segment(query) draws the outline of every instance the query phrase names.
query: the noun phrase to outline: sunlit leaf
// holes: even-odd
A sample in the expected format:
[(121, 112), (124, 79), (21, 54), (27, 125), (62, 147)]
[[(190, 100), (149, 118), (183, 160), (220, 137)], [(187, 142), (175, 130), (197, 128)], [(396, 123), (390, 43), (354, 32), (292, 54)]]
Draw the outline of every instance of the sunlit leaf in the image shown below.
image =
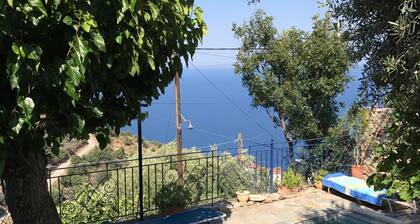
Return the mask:
[(68, 25), (72, 25), (73, 21), (71, 17), (67, 16), (65, 16), (63, 20), (64, 23)]
[(47, 12), (42, 1), (40, 0), (28, 0), (29, 5), (37, 9), (45, 15), (47, 15)]
[(105, 43), (104, 39), (103, 38), (99, 33), (95, 32), (92, 33), (94, 39), (92, 40), (94, 40), (94, 44), (98, 47), (98, 49), (104, 52), (106, 52)]
[(155, 65), (153, 57), (149, 55), (148, 57), (148, 61), (149, 65), (152, 70), (155, 70)]

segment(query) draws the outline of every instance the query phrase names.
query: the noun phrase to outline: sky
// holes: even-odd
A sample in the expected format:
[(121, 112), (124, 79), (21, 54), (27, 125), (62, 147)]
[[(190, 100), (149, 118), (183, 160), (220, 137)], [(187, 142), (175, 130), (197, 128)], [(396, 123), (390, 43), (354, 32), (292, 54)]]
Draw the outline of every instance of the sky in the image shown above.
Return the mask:
[[(240, 47), (240, 41), (234, 38), (232, 27), (233, 23), (242, 24), (250, 18), (257, 9), (261, 9), (274, 18), (274, 24), (279, 32), (294, 27), (304, 30), (310, 31), (312, 26), (312, 17), (317, 14), (324, 15), (327, 10), (326, 8), (321, 8), (317, 1), (313, 0), (263, 0), (257, 4), (248, 5), (247, 0), (196, 0), (196, 5), (200, 6), (204, 12), (204, 20), (208, 27), (208, 35), (205, 36), (201, 47)], [(235, 56), (236, 52), (216, 51), (197, 51), (193, 61), (194, 65), (204, 68), (213, 68), (230, 67), (235, 61)]]
[[(189, 68), (184, 68), (181, 80), (181, 100), (183, 116), (192, 121), (194, 129), (183, 131), (183, 143), (184, 147), (199, 146), (207, 146), (211, 144), (235, 140), (239, 131), (243, 133), (245, 137), (257, 142), (269, 142), (272, 137), (278, 141), (282, 141), (281, 129), (275, 128), (263, 108), (251, 108), (251, 97), (249, 97), (247, 89), (242, 86), (241, 78), (233, 72), (233, 65), (235, 61), (236, 51), (202, 51), (198, 50), (194, 56), (193, 67), (190, 62)], [(318, 14), (323, 16), (328, 9), (320, 8), (317, 1), (305, 0), (264, 0), (256, 5), (248, 5), (247, 0), (197, 0), (194, 2), (204, 10), (204, 20), (208, 27), (208, 33), (199, 47), (220, 48), (224, 47), (233, 48), (240, 47), (240, 41), (234, 38), (232, 27), (233, 23), (242, 24), (248, 20), (257, 9), (261, 9), (274, 18), (273, 22), (279, 33), (292, 27), (311, 32), (312, 26), (312, 17)], [(152, 106), (144, 109), (149, 112), (149, 116), (143, 123), (143, 135), (146, 139), (164, 142), (172, 141), (175, 137), (175, 124), (174, 87), (172, 83), (161, 97), (152, 103)], [(345, 101), (347, 108), (356, 96), (358, 81), (350, 82), (345, 93), (337, 98), (341, 101)], [(124, 128), (136, 133), (136, 125), (134, 121), (131, 126)], [(234, 101), (236, 106), (229, 102)]]

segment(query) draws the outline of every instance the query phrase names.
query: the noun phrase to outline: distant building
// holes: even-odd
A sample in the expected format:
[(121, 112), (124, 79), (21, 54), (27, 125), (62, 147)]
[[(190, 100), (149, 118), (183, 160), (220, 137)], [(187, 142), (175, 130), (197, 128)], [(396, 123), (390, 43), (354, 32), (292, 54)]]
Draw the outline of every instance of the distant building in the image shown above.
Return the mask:
[(279, 179), (283, 178), (282, 177), (282, 172), (281, 168), (277, 167), (273, 168), (273, 178), (274, 180)]

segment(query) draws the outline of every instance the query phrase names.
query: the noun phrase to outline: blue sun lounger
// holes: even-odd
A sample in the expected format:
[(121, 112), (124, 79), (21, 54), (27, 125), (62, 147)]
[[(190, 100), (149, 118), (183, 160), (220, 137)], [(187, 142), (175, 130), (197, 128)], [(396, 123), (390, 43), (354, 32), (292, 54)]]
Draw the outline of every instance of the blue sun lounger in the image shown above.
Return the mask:
[(342, 173), (333, 173), (325, 176), (322, 181), (323, 186), (327, 187), (329, 189), (331, 188), (346, 195), (356, 199), (360, 201), (363, 201), (377, 206), (381, 206), (383, 200), (387, 200), (386, 195), (386, 190), (379, 191), (375, 191), (372, 186), (369, 187), (364, 180), (348, 176)]

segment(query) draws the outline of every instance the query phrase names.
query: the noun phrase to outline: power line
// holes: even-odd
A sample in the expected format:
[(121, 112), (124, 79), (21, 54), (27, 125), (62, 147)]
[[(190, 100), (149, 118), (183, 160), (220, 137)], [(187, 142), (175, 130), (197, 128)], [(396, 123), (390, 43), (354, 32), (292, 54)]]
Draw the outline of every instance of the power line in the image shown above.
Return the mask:
[[(280, 144), (291, 143), (295, 144), (300, 142), (305, 143), (311, 141), (322, 140), (338, 138), (339, 137), (331, 136), (326, 136), (328, 137), (323, 137), (308, 139), (301, 139), (289, 141), (286, 140), (284, 141), (275, 142), (274, 144), (276, 145)], [(341, 137), (348, 137), (352, 135), (341, 135), (343, 136), (338, 136)]]
[[(194, 127), (193, 130), (196, 130), (200, 132), (215, 136), (227, 139), (234, 140), (236, 141), (236, 139), (220, 134), (216, 133), (206, 130), (200, 128)], [(155, 116), (159, 119), (173, 123), (176, 123), (162, 116), (155, 114), (152, 115)]]
[(276, 138), (275, 136), (271, 134), (268, 130), (263, 127), (256, 121), (238, 105), (226, 94), (219, 88), (209, 79), (207, 77), (198, 67), (193, 64), (195, 63), (190, 63), (198, 72), (201, 75), (209, 82), (209, 84), (219, 92), (233, 105), (242, 113), (249, 119), (254, 121), (259, 128), (269, 134), (272, 138)]
[(210, 56), (219, 57), (223, 58), (236, 59), (236, 57), (232, 56), (231, 56), (216, 54), (209, 53), (197, 52), (197, 54), (205, 55)]
[[(211, 146), (212, 145), (220, 146), (221, 145), (225, 145), (231, 143), (235, 143), (239, 140), (232, 138), (233, 140), (231, 141), (219, 143), (214, 144), (198, 147), (195, 148), (199, 149), (210, 148)], [(268, 145), (269, 147), (269, 144), (263, 144), (256, 142), (255, 142), (251, 140), (262, 136), (268, 135), (266, 134), (262, 134), (255, 136), (251, 138), (245, 139), (242, 140), (245, 141), (250, 141), (255, 143), (259, 145), (253, 145), (255, 146), (264, 145)]]
[(201, 50), (216, 51), (236, 51), (241, 49), (237, 47), (232, 48), (226, 47), (199, 47), (201, 48), (196, 48), (196, 50)]
[[(238, 47), (237, 47), (200, 47), (195, 49), (198, 51), (238, 51), (242, 49)], [(248, 50), (264, 50), (264, 48), (251, 48)]]
[[(199, 105), (218, 104), (231, 104), (228, 102), (181, 102), (181, 104), (190, 105), (195, 105), (195, 104)], [(176, 103), (174, 102), (159, 102), (155, 103), (152, 103), (152, 105), (172, 105)], [(237, 103), (244, 104), (251, 104), (248, 102), (239, 102)]]
[(194, 127), (194, 129), (200, 132), (216, 136), (223, 138), (229, 139), (233, 139), (233, 138), (223, 135), (212, 132), (202, 129)]
[[(200, 132), (215, 136), (223, 138), (230, 139), (231, 141), (224, 142), (220, 143), (211, 144), (211, 145), (215, 145), (220, 146), (218, 145), (223, 145), (231, 143), (236, 143), (237, 141), (237, 139), (220, 134), (212, 132), (207, 130), (194, 127), (193, 130), (196, 130)], [(256, 143), (260, 145), (270, 145), (268, 144), (264, 144), (258, 143), (252, 140), (269, 134), (271, 133), (265, 133), (249, 138), (243, 139), (244, 141), (248, 141)], [(162, 116), (155, 114), (153, 115), (155, 116), (159, 119), (173, 123), (176, 123)], [(211, 146), (209, 145), (205, 146), (197, 147), (194, 147), (198, 149), (208, 148)]]
[(236, 140), (231, 140), (233, 141), (229, 141), (220, 143), (208, 145), (199, 147), (195, 147), (195, 148), (200, 149), (210, 148), (211, 146), (212, 145), (218, 146), (223, 145), (224, 145), (232, 143), (236, 143), (238, 141)]

